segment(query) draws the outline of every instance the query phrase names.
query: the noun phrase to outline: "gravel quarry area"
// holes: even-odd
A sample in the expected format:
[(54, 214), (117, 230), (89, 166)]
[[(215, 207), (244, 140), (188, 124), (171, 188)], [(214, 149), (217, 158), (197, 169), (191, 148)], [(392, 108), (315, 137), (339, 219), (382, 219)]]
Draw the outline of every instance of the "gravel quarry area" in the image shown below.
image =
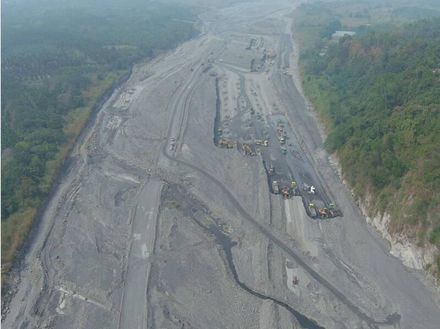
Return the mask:
[(420, 272), (406, 268), (399, 260), (389, 254), (389, 247), (366, 222), (347, 189), (340, 180), (325, 151), (317, 122), (294, 81), (298, 81), (290, 15), (296, 3), (282, 0), (242, 2), (201, 14), (204, 29), (200, 36), (149, 62), (135, 66), (132, 75), (104, 104), (83, 142), (77, 145), (71, 156), (72, 164), (47, 207), (20, 271), (16, 273), (16, 283), (9, 303), (3, 307), (2, 324), (5, 328), (82, 328), (86, 329), (177, 328), (259, 328), (264, 329), (319, 328), (336, 329), (373, 328), (438, 329), (440, 321), (439, 291)]

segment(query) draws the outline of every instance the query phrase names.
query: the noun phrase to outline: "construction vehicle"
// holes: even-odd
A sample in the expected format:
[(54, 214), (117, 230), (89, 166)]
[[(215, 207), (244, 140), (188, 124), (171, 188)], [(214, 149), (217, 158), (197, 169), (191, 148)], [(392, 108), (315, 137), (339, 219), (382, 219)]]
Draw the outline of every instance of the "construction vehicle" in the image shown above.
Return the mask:
[(310, 214), (312, 218), (316, 218), (317, 216), (316, 207), (313, 203), (309, 203), (308, 207), (310, 212)]
[(297, 276), (295, 275), (292, 280), (292, 284), (294, 285), (298, 285), (299, 284), (299, 280)]
[(275, 169), (272, 164), (271, 164), (268, 170), (269, 177), (270, 176), (271, 176), (275, 173)]
[(297, 185), (296, 181), (292, 180), (291, 182), (291, 186), (290, 187), (292, 191), (292, 195), (297, 195), (298, 193), (297, 189)]
[(316, 187), (312, 186), (307, 185), (309, 184), (304, 183), (303, 187), (303, 191), (308, 192), (306, 193), (314, 195), (316, 191)]
[(323, 207), (318, 209), (318, 214), (320, 218), (327, 218), (329, 217), (329, 213), (327, 208)]
[(255, 143), (258, 145), (266, 146), (266, 147), (269, 145), (269, 141), (267, 139), (263, 140), (258, 139), (254, 141), (256, 142)]
[(290, 198), (290, 189), (288, 187), (284, 187), (281, 189), (281, 193), (284, 199), (286, 199)]
[(329, 217), (332, 218), (342, 216), (342, 212), (338, 209), (330, 209), (328, 211), (329, 213)]
[(235, 144), (233, 141), (227, 140), (223, 138), (222, 137), (219, 141), (219, 146), (225, 148), (230, 149), (234, 148), (234, 144)]
[(255, 156), (256, 154), (252, 148), (250, 144), (243, 143), (242, 145), (244, 153), (246, 154), (244, 155), (251, 156)]
[(328, 206), (328, 213), (329, 217), (333, 218), (335, 217), (342, 216), (342, 212), (338, 209), (337, 209), (333, 203), (330, 203)]
[(278, 194), (280, 193), (279, 188), (278, 182), (277, 181), (273, 181), (272, 184), (272, 190), (274, 194)]

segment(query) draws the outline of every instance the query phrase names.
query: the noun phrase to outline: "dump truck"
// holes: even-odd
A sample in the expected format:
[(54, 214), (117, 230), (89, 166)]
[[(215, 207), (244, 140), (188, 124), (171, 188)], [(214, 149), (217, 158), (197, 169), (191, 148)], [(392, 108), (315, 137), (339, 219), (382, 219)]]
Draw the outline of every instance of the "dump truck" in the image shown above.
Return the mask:
[(333, 218), (336, 217), (342, 216), (342, 212), (338, 209), (330, 209), (328, 210), (329, 214), (329, 217)]
[(274, 194), (278, 194), (280, 193), (279, 188), (278, 182), (277, 181), (273, 181), (272, 184), (272, 190)]
[(310, 214), (312, 218), (316, 218), (317, 216), (316, 208), (315, 204), (311, 203), (309, 203), (308, 207)]
[(275, 173), (275, 169), (273, 165), (271, 164), (268, 170), (269, 177), (270, 176), (271, 176)]

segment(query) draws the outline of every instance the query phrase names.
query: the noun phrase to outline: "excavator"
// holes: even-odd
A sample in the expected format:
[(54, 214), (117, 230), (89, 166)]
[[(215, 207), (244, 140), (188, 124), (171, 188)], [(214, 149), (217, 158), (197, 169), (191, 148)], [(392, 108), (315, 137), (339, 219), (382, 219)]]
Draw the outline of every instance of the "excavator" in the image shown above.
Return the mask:
[(229, 140), (227, 140), (223, 138), (222, 137), (219, 141), (219, 146), (225, 148), (230, 149), (234, 148), (234, 142), (233, 142)]
[(323, 207), (318, 209), (318, 214), (320, 218), (327, 218), (329, 217), (329, 213), (327, 208), (325, 207)]
[(284, 199), (286, 199), (290, 198), (290, 189), (288, 187), (284, 187), (281, 189), (281, 193)]
[(242, 144), (245, 155), (250, 156), (255, 156), (256, 154), (253, 150), (250, 144), (243, 143), (245, 144)]
[(342, 212), (338, 209), (337, 209), (333, 203), (330, 203), (328, 207), (329, 218), (330, 217), (335, 217), (342, 216)]
[(320, 218), (332, 218), (340, 216), (342, 216), (342, 212), (338, 209), (336, 208), (334, 204), (330, 203), (327, 208), (326, 206), (318, 208), (315, 204), (311, 202), (308, 206), (312, 219), (317, 217)]
[(267, 139), (263, 140), (258, 139), (256, 140), (255, 141), (256, 145), (260, 145), (268, 147), (267, 146), (269, 145), (269, 141)]

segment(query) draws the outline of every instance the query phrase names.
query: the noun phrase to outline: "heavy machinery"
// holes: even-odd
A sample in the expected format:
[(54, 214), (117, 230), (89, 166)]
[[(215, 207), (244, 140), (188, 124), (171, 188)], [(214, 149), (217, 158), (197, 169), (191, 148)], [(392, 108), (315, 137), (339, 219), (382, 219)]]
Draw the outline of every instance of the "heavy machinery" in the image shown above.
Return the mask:
[(227, 140), (223, 138), (222, 137), (219, 141), (219, 146), (225, 148), (230, 149), (234, 148), (235, 143), (233, 141)]
[(338, 209), (330, 209), (328, 210), (329, 212), (329, 217), (332, 218), (342, 216), (342, 212)]
[(291, 183), (291, 187), (290, 185), (291, 190), (291, 194), (294, 195), (298, 195), (299, 193), (298, 194), (297, 184), (295, 180), (292, 180)]
[(342, 212), (338, 209), (336, 208), (334, 204), (330, 203), (328, 206), (318, 207), (313, 203), (311, 201), (308, 206), (309, 211), (312, 218), (322, 218), (320, 219), (339, 217), (337, 216), (342, 216)]
[(342, 212), (338, 209), (337, 209), (333, 203), (330, 203), (328, 206), (328, 211), (329, 217), (333, 218), (334, 217), (342, 216)]
[(279, 194), (280, 192), (279, 188), (278, 181), (273, 181), (272, 184), (272, 190), (274, 194)]
[(303, 187), (303, 191), (308, 192), (306, 193), (314, 195), (316, 191), (316, 190), (315, 186), (309, 186), (308, 184), (304, 183)]
[(246, 143), (243, 143), (242, 146), (243, 150), (245, 155), (250, 156), (255, 156), (256, 154), (251, 145)]
[(287, 186), (283, 187), (282, 186), (281, 193), (284, 199), (286, 199), (290, 198), (291, 194), (290, 196), (290, 191), (289, 187), (285, 187)]
[(323, 208), (318, 208), (318, 214), (320, 218), (327, 218), (329, 217), (329, 213), (327, 208), (325, 207), (321, 207)]
[(271, 164), (268, 170), (268, 175), (271, 176), (274, 174), (275, 174), (275, 169), (273, 165)]
[(295, 275), (292, 280), (292, 284), (294, 285), (298, 285), (299, 284), (299, 280), (297, 276)]
[(308, 207), (310, 214), (312, 218), (316, 218), (317, 216), (316, 207), (313, 203), (309, 203)]
[(267, 146), (269, 145), (269, 141), (267, 139), (263, 140), (258, 139), (255, 141), (256, 145), (260, 145), (268, 147)]

